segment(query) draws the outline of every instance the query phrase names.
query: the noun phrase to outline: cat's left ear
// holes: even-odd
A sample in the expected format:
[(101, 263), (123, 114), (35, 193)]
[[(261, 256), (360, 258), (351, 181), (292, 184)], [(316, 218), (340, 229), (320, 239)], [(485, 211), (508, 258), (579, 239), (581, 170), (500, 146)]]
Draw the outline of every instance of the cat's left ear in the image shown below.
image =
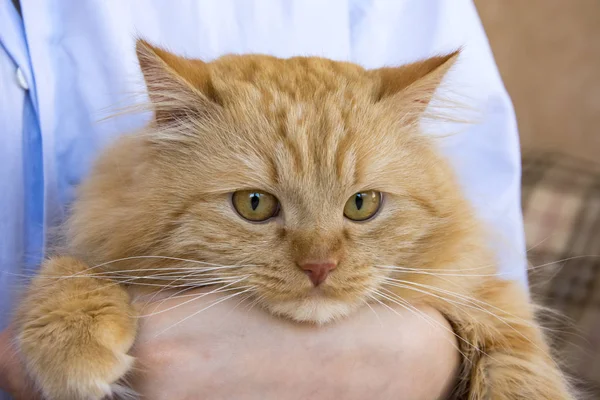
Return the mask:
[(400, 102), (403, 107), (410, 107), (411, 110), (417, 113), (423, 112), (432, 99), (436, 90), (437, 90), (446, 74), (455, 63), (459, 56), (460, 49), (449, 54), (435, 57), (398, 67), (386, 67), (369, 71), (380, 80), (380, 85), (376, 94), (376, 101), (383, 101)]
[(155, 112), (155, 119), (158, 124), (166, 123), (180, 119), (190, 113), (196, 116), (209, 113), (219, 107), (219, 97), (212, 83), (208, 64), (196, 59), (190, 59), (176, 55), (158, 47), (152, 45), (140, 38), (136, 43), (136, 54), (146, 83), (148, 94)]

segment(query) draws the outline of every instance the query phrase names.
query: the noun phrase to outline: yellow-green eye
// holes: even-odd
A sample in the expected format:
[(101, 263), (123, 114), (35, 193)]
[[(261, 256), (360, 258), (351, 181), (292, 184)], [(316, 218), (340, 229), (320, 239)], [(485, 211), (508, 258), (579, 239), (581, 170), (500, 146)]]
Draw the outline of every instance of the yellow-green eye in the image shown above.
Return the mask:
[(365, 191), (356, 193), (348, 199), (344, 208), (344, 215), (349, 219), (355, 221), (364, 221), (374, 216), (378, 211), (381, 205), (382, 199), (381, 193), (376, 191)]
[(256, 190), (244, 190), (233, 193), (232, 200), (233, 205), (237, 212), (244, 218), (250, 221), (257, 222), (265, 221), (276, 215), (279, 209), (279, 201), (271, 194)]

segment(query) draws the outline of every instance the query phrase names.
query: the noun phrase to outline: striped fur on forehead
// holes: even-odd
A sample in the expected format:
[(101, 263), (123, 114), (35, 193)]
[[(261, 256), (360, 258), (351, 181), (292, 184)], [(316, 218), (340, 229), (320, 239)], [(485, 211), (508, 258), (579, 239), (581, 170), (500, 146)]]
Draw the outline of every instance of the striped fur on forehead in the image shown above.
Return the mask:
[(314, 176), (316, 172), (330, 171), (335, 174), (322, 183), (331, 184), (333, 179), (349, 181), (347, 170), (353, 168), (353, 162), (346, 162), (346, 155), (353, 156), (352, 143), (358, 141), (354, 137), (357, 133), (365, 110), (372, 106), (377, 83), (361, 67), (350, 64), (339, 64), (328, 60), (304, 58), (283, 60), (265, 56), (247, 56), (243, 57), (229, 56), (216, 61), (211, 67), (213, 81), (234, 119), (256, 128), (244, 138), (264, 147), (273, 147), (270, 153), (274, 173), (272, 177), (276, 182), (286, 181), (289, 174), (300, 175), (307, 177)]
[(337, 92), (341, 89), (350, 90), (354, 89), (363, 91), (370, 90), (372, 96), (376, 97), (377, 82), (373, 81), (366, 70), (355, 64), (334, 61), (316, 57), (296, 57), (285, 59), (262, 55), (246, 55), (242, 56), (231, 55), (220, 58), (208, 64), (210, 69), (210, 75), (217, 90), (228, 92), (243, 83), (249, 84), (260, 89), (265, 93), (271, 93), (297, 100), (313, 101), (321, 95), (327, 92)]

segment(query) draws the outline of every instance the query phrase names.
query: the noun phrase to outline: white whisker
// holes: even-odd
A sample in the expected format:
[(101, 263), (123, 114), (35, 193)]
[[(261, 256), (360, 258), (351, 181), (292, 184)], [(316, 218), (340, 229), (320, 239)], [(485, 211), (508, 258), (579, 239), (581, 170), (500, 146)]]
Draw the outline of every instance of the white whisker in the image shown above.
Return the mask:
[[(432, 318), (423, 313), (405, 300), (400, 298), (391, 292), (387, 292), (392, 294), (396, 298), (393, 298), (378, 291), (377, 292), (378, 295), (402, 307), (411, 312), (415, 315), (420, 317), (431, 326), (433, 327), (437, 326), (451, 333), (466, 344), (473, 347), (478, 351), (482, 351), (481, 350), (456, 333), (451, 329), (442, 325), (440, 322), (436, 321)], [(452, 343), (452, 344), (461, 355), (466, 359), (468, 358), (459, 348), (456, 344)], [(383, 288), (382, 289), (387, 291), (387, 289)]]
[[(387, 265), (375, 265), (376, 268), (382, 269), (386, 269), (411, 273), (420, 273), (428, 275), (443, 276), (451, 276), (466, 277), (470, 276), (475, 277), (484, 277), (489, 276), (498, 277), (509, 274), (507, 273), (481, 274), (465, 274), (464, 271), (471, 271), (475, 270), (488, 269), (495, 266), (492, 264), (477, 267), (453, 269), (447, 268), (414, 268), (401, 266)], [(579, 255), (561, 259), (527, 268), (528, 271), (531, 271), (546, 267), (553, 264), (584, 258), (598, 258), (600, 255)]]
[[(484, 274), (469, 274), (457, 272), (456, 273), (446, 272), (451, 270), (445, 270), (441, 269), (439, 270), (445, 272), (432, 272), (436, 270), (421, 269), (405, 267), (393, 266), (376, 266), (376, 268), (382, 269), (386, 269), (410, 273), (427, 275), (438, 276), (468, 277), (497, 277), (503, 275), (502, 273)], [(480, 268), (490, 268), (488, 266)], [(468, 270), (466, 269), (462, 271)], [(460, 271), (462, 270), (455, 270)]]
[[(242, 281), (249, 276), (246, 276), (242, 278), (228, 284), (224, 286), (221, 286), (215, 289), (208, 292), (203, 293), (196, 296), (192, 299), (177, 305), (168, 308), (151, 314), (138, 316), (138, 318), (148, 317), (154, 315), (169, 311), (176, 308), (189, 303), (205, 296), (211, 294), (219, 293), (221, 291), (225, 291), (224, 289)], [(228, 290), (235, 290), (235, 288), (231, 288), (233, 289)]]
[(216, 305), (236, 296), (246, 293), (256, 288), (257, 287), (253, 286), (246, 290), (229, 295), (222, 298), (201, 309), (182, 319), (176, 323), (172, 325), (161, 331), (153, 337), (155, 338), (159, 336), (167, 331), (180, 324), (202, 312)]
[(366, 299), (362, 299), (363, 303), (369, 308), (376, 317), (379, 323), (381, 328), (383, 328), (383, 323), (380, 318), (376, 311), (373, 308)]
[[(408, 284), (420, 287), (427, 289), (435, 290), (441, 293), (453, 296), (468, 302), (478, 304), (489, 307), (494, 309), (518, 320), (522, 323), (526, 325), (532, 326), (536, 326), (536, 325), (528, 321), (514, 315), (500, 308), (490, 304), (482, 300), (472, 297), (453, 292), (449, 290), (443, 289), (432, 285), (428, 285), (420, 283), (386, 277), (384, 280), (395, 282), (403, 284)], [(490, 311), (483, 308), (476, 308), (481, 310)], [(431, 294), (428, 292), (422, 292), (424, 293)], [(500, 317), (495, 314), (497, 317)]]
[[(162, 256), (157, 256), (147, 255), (145, 256), (133, 256), (120, 258), (98, 264), (90, 267), (73, 275), (78, 275), (94, 269), (98, 268), (115, 263), (124, 261), (140, 259), (161, 259), (193, 263), (203, 265), (207, 265), (213, 268), (240, 268), (236, 265), (220, 265), (212, 263), (195, 260), (176, 257)], [(137, 270), (130, 270), (130, 272), (134, 272)], [(123, 273), (123, 270), (119, 271)]]
[[(162, 305), (167, 300), (175, 297), (179, 294), (188, 291), (192, 289), (196, 289), (202, 287), (211, 286), (217, 284), (230, 283), (238, 279), (244, 279), (250, 276), (241, 276), (225, 277), (217, 279), (212, 278), (207, 281), (196, 281), (194, 285), (187, 284), (183, 285), (183, 289), (180, 290), (164, 299), (160, 302), (158, 306)], [(181, 287), (181, 285), (167, 285), (156, 292), (146, 303), (146, 305), (150, 304), (154, 298), (166, 290), (169, 290), (174, 288)]]
[[(439, 299), (452, 304), (473, 308), (486, 313), (498, 319), (510, 328), (517, 334), (532, 344), (540, 351), (545, 352), (543, 349), (538, 346), (530, 339), (502, 317), (482, 307), (464, 303), (449, 299), (445, 297), (437, 295), (428, 291), (409, 286), (415, 284), (422, 286), (424, 285), (408, 281), (403, 281), (405, 284), (401, 284), (392, 282), (387, 283), (388, 285), (416, 291)], [(525, 320), (515, 317), (521, 320), (524, 325), (535, 326), (535, 325)], [(449, 291), (450, 295), (460, 296)], [(433, 289), (440, 289), (433, 286), (430, 287)], [(500, 309), (499, 310), (509, 315), (511, 315)]]

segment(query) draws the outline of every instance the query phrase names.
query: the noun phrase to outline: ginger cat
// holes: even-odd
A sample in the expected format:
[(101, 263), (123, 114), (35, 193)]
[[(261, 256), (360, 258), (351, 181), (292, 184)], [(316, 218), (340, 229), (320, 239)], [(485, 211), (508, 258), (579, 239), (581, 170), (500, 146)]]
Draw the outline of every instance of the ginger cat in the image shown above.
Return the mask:
[(434, 142), (419, 130), (419, 120), (443, 78), (458, 57), (458, 52), (395, 68), (367, 70), (355, 64), (308, 57), (284, 59), (260, 55), (225, 56), (209, 63), (180, 57), (140, 40), (136, 50), (155, 116), (144, 132), (122, 137), (100, 157), (91, 175), (82, 185), (66, 227), (67, 254), (45, 260), (17, 312), (18, 343), (28, 371), (47, 399), (98, 399), (118, 392), (118, 380), (130, 370), (134, 359), (127, 354), (136, 337), (136, 320), (128, 288), (139, 281), (158, 290), (165, 287), (220, 285), (232, 291), (249, 291), (265, 310), (289, 319), (320, 324), (349, 315), (367, 302), (395, 303), (411, 309), (412, 304), (430, 304), (444, 314), (454, 328), (465, 360), (452, 398), (476, 400), (562, 400), (574, 398), (567, 382), (555, 364), (533, 314), (526, 292), (517, 284), (499, 279), (479, 223)]

